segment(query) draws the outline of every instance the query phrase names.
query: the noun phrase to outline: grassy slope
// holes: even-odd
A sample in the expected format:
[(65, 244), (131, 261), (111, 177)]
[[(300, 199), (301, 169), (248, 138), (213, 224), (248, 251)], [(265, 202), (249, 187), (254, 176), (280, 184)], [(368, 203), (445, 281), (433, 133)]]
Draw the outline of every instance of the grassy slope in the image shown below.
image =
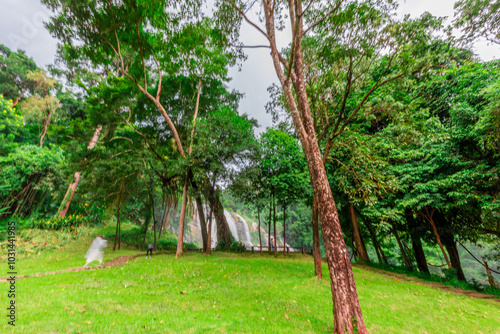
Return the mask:
[[(317, 281), (312, 276), (312, 259), (308, 256), (275, 259), (267, 256), (220, 254), (208, 258), (199, 254), (188, 254), (176, 261), (173, 255), (158, 255), (149, 261), (142, 257), (129, 262), (127, 266), (23, 279), (17, 282), (17, 319), (16, 332), (31, 333), (67, 332), (102, 333), (107, 332), (186, 333), (223, 333), (227, 332), (250, 333), (330, 333), (333, 328), (330, 287), (327, 280)], [(362, 270), (354, 269), (365, 320), (371, 333), (500, 333), (500, 307), (498, 303), (448, 293), (428, 287), (402, 282)], [(26, 272), (54, 270), (81, 265), (82, 257), (90, 240), (69, 245), (64, 252), (43, 254), (23, 260), (21, 266)], [(0, 285), (3, 306), (8, 302), (6, 296), (7, 284), (3, 281)], [(5, 319), (0, 325), (0, 332), (10, 332)], [(135, 253), (129, 249), (122, 254)], [(60, 261), (52, 261), (56, 255)], [(112, 252), (107, 251), (107, 260)]]

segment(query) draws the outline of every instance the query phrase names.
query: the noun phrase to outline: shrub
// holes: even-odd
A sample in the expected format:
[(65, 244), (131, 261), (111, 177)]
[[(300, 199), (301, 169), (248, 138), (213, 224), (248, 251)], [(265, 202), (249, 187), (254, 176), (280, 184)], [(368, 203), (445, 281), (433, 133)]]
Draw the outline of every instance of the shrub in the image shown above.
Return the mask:
[[(142, 247), (144, 238), (144, 228), (136, 226), (129, 227), (123, 223), (122, 228), (120, 235), (121, 243), (134, 248), (139, 249)], [(177, 246), (177, 239), (175, 235), (167, 231), (163, 231), (161, 240), (157, 238), (157, 250), (166, 251), (171, 251), (176, 250)], [(154, 231), (148, 231), (146, 236), (146, 240), (145, 245), (152, 244), (154, 243)], [(184, 243), (184, 250), (199, 250), (198, 245), (191, 243)], [(105, 234), (106, 238), (109, 240), (114, 240), (115, 236), (115, 231), (108, 230)]]
[(70, 215), (65, 217), (60, 217), (49, 219), (44, 219), (32, 220), (30, 226), (32, 228), (42, 229), (49, 230), (70, 230), (75, 229), (82, 226), (89, 227), (95, 227), (98, 223), (89, 216), (75, 215)]
[(215, 250), (218, 251), (229, 251), (237, 253), (242, 253), (246, 251), (245, 245), (243, 243), (239, 242), (233, 241), (230, 243), (226, 242), (220, 239)]

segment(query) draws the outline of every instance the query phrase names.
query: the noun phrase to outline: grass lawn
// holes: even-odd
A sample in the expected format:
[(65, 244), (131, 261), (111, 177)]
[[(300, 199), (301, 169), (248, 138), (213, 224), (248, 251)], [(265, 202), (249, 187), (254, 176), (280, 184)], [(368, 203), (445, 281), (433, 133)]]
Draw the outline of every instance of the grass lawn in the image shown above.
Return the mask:
[[(190, 253), (177, 260), (172, 254), (156, 255), (151, 259), (136, 258), (124, 266), (22, 279), (17, 282), (17, 318), (15, 330), (8, 326), (6, 316), (0, 326), (0, 332), (6, 333), (186, 333), (331, 333), (333, 329), (332, 305), (330, 288), (327, 280), (318, 281), (312, 277), (313, 267), (312, 257), (299, 255), (275, 259), (266, 255), (238, 255), (226, 253), (216, 253), (211, 257)], [(500, 303), (448, 293), (430, 287), (394, 280), (375, 273), (354, 269), (365, 321), (371, 333), (500, 333)], [(64, 250), (25, 258), (19, 264), (22, 274), (62, 269), (82, 265), (82, 258), (91, 240), (69, 244)], [(8, 303), (6, 282), (0, 282), (3, 306)], [(131, 249), (115, 254), (108, 250), (105, 257), (137, 253)]]

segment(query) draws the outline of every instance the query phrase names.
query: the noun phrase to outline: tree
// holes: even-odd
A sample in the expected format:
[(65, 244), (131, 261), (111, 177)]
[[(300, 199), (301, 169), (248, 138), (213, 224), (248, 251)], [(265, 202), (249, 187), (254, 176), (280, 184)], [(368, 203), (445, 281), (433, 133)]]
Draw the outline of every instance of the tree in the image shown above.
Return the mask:
[(12, 107), (15, 107), (19, 101), (22, 98), (33, 89), (33, 83), (27, 75), (31, 72), (36, 72), (38, 68), (33, 60), (26, 55), (24, 51), (20, 50), (14, 52), (5, 46), (0, 44), (0, 93), (4, 95), (5, 98), (13, 100)]
[(468, 43), (480, 37), (484, 37), (489, 41), (500, 45), (500, 2), (496, 0), (460, 0), (455, 3), (455, 16), (454, 23), (456, 27), (461, 29), (463, 33), (463, 37)]

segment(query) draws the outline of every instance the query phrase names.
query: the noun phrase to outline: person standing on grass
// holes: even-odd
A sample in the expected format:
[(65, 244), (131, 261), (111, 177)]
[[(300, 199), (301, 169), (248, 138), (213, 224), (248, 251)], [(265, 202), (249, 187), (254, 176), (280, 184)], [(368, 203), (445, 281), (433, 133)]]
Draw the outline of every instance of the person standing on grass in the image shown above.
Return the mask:
[(87, 260), (85, 265), (83, 266), (88, 269), (91, 262), (98, 261), (99, 263), (98, 267), (102, 267), (102, 263), (104, 255), (103, 247), (104, 248), (108, 247), (107, 246), (107, 240), (104, 239), (99, 236), (97, 236), (95, 240), (92, 243), (90, 247), (85, 256)]
[(151, 258), (154, 247), (153, 244), (149, 244), (147, 248), (146, 260), (148, 258), (148, 254), (149, 254), (149, 258)]

